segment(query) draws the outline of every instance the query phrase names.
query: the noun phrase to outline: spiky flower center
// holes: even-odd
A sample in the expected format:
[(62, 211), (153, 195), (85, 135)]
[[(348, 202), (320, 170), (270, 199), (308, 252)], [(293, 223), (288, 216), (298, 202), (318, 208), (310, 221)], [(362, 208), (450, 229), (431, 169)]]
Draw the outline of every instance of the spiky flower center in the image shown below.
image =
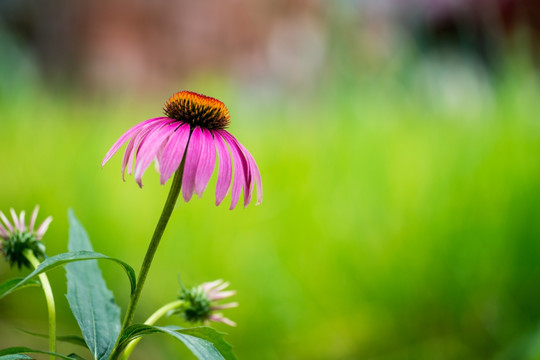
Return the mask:
[(45, 257), (45, 246), (36, 237), (33, 233), (27, 232), (16, 232), (11, 234), (7, 240), (2, 241), (2, 247), (1, 251), (10, 266), (16, 266), (20, 269), (22, 267), (32, 267), (25, 255), (26, 250), (32, 251), (36, 257), (41, 258)]
[(198, 126), (209, 129), (223, 129), (230, 124), (230, 117), (229, 112), (225, 105), (220, 101), (214, 98), (189, 91), (182, 91), (175, 94), (169, 98), (164, 107), (164, 111), (166, 116), (189, 124), (193, 127)]
[(211, 302), (206, 294), (200, 287), (195, 287), (191, 289), (182, 289), (179, 296), (179, 299), (185, 301), (180, 311), (185, 320), (193, 323), (198, 322), (202, 322), (208, 319), (210, 315), (211, 311)]

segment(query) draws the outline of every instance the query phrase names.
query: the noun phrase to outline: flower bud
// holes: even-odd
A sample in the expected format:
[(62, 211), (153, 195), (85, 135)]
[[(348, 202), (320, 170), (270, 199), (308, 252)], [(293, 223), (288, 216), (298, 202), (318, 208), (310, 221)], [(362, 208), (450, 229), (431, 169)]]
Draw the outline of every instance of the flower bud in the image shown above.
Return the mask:
[(0, 250), (11, 267), (16, 265), (19, 269), (22, 267), (32, 267), (25, 255), (26, 251), (31, 251), (37, 258), (45, 258), (45, 247), (40, 240), (46, 232), (53, 217), (46, 218), (42, 224), (35, 230), (34, 227), (39, 209), (39, 206), (36, 206), (32, 214), (29, 224), (25, 225), (25, 212), (23, 211), (18, 215), (12, 208), (10, 211), (13, 222), (10, 222), (6, 216), (0, 210)]

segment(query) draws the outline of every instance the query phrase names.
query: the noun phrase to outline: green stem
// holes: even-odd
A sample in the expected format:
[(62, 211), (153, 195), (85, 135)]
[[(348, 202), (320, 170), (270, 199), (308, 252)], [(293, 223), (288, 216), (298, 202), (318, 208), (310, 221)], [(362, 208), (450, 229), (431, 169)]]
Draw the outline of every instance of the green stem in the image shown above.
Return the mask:
[[(56, 315), (54, 298), (51, 287), (46, 274), (42, 272), (39, 277), (46, 300), (48, 309), (49, 323), (49, 352), (56, 352)], [(36, 268), (40, 265), (40, 261), (39, 261), (31, 250), (26, 250), (24, 253), (25, 258)], [(54, 355), (50, 355), (50, 359), (53, 360), (56, 358)]]
[[(167, 304), (160, 308), (155, 312), (146, 320), (144, 324), (148, 325), (152, 325), (156, 323), (160, 318), (164, 316), (170, 311), (180, 307), (184, 302), (183, 300), (177, 300)], [(130, 342), (127, 346), (123, 354), (122, 360), (127, 360), (131, 354), (131, 353), (135, 347), (141, 339), (141, 337), (139, 337)]]
[(140, 273), (137, 280), (137, 285), (135, 290), (131, 297), (119, 337), (110, 358), (115, 360), (119, 354), (117, 353), (118, 341), (123, 332), (132, 322), (137, 304), (155, 253), (173, 210), (181, 189), (181, 185), (184, 166), (184, 158), (175, 174), (173, 181), (165, 204), (155, 229), (144, 259), (142, 264)]

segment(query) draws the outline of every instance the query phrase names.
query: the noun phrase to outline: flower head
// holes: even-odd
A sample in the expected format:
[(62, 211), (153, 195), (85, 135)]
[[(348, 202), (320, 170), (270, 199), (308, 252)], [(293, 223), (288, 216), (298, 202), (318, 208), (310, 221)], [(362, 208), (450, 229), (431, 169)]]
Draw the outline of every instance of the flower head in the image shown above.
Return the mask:
[(36, 206), (32, 214), (28, 225), (25, 224), (25, 211), (21, 211), (19, 215), (12, 208), (10, 211), (12, 217), (13, 223), (0, 211), (0, 250), (12, 267), (16, 265), (20, 268), (24, 266), (30, 267), (30, 263), (24, 255), (25, 251), (31, 250), (36, 257), (45, 257), (45, 248), (41, 241), (40, 241), (47, 230), (52, 220), (50, 216), (45, 219), (39, 227), (35, 228), (39, 207), (40, 206)]
[(236, 294), (236, 292), (231, 290), (223, 290), (229, 286), (229, 283), (222, 280), (217, 280), (212, 282), (207, 282), (187, 290), (181, 283), (181, 289), (178, 298), (184, 302), (180, 308), (174, 311), (174, 313), (181, 314), (186, 321), (191, 322), (206, 322), (211, 321), (224, 323), (231, 326), (236, 326), (236, 323), (220, 314), (214, 311), (237, 307), (239, 304), (236, 302), (219, 305), (215, 303), (222, 299), (227, 298)]
[(195, 192), (200, 198), (204, 192), (215, 167), (217, 154), (219, 158), (219, 166), (216, 190), (216, 205), (220, 204), (231, 187), (231, 211), (236, 205), (243, 189), (245, 207), (251, 202), (255, 186), (257, 186), (257, 204), (262, 203), (262, 182), (256, 162), (248, 150), (233, 136), (225, 129), (230, 123), (229, 111), (222, 102), (214, 98), (188, 91), (181, 91), (170, 97), (164, 107), (165, 117), (152, 118), (136, 125), (123, 134), (110, 149), (102, 162), (102, 166), (113, 156), (124, 143), (128, 143), (122, 160), (122, 173), (124, 179), (126, 168), (128, 175), (134, 173), (135, 180), (142, 188), (142, 176), (153, 160), (160, 174), (160, 181), (163, 185), (183, 163), (182, 194), (187, 203)]

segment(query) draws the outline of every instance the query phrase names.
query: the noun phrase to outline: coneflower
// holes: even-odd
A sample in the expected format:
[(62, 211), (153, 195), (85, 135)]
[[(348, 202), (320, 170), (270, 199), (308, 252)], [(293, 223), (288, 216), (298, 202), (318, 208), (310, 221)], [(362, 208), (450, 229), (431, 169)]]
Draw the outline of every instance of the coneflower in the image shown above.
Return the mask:
[(181, 91), (170, 97), (164, 107), (165, 117), (152, 118), (136, 125), (123, 134), (110, 149), (102, 162), (102, 166), (113, 156), (124, 143), (128, 142), (122, 161), (122, 173), (124, 178), (126, 169), (128, 174), (134, 173), (135, 180), (142, 188), (142, 176), (153, 160), (157, 163), (161, 184), (165, 184), (180, 166), (184, 159), (182, 183), (182, 196), (187, 203), (195, 192), (200, 198), (205, 190), (216, 164), (216, 155), (219, 155), (219, 166), (215, 197), (216, 205), (220, 204), (230, 189), (232, 180), (231, 199), (231, 210), (235, 208), (243, 188), (244, 194), (244, 206), (248, 205), (251, 201), (256, 183), (258, 189), (257, 204), (262, 203), (262, 183), (258, 167), (250, 152), (232, 135), (225, 129), (230, 123), (229, 111), (222, 102), (214, 98), (188, 91)]

